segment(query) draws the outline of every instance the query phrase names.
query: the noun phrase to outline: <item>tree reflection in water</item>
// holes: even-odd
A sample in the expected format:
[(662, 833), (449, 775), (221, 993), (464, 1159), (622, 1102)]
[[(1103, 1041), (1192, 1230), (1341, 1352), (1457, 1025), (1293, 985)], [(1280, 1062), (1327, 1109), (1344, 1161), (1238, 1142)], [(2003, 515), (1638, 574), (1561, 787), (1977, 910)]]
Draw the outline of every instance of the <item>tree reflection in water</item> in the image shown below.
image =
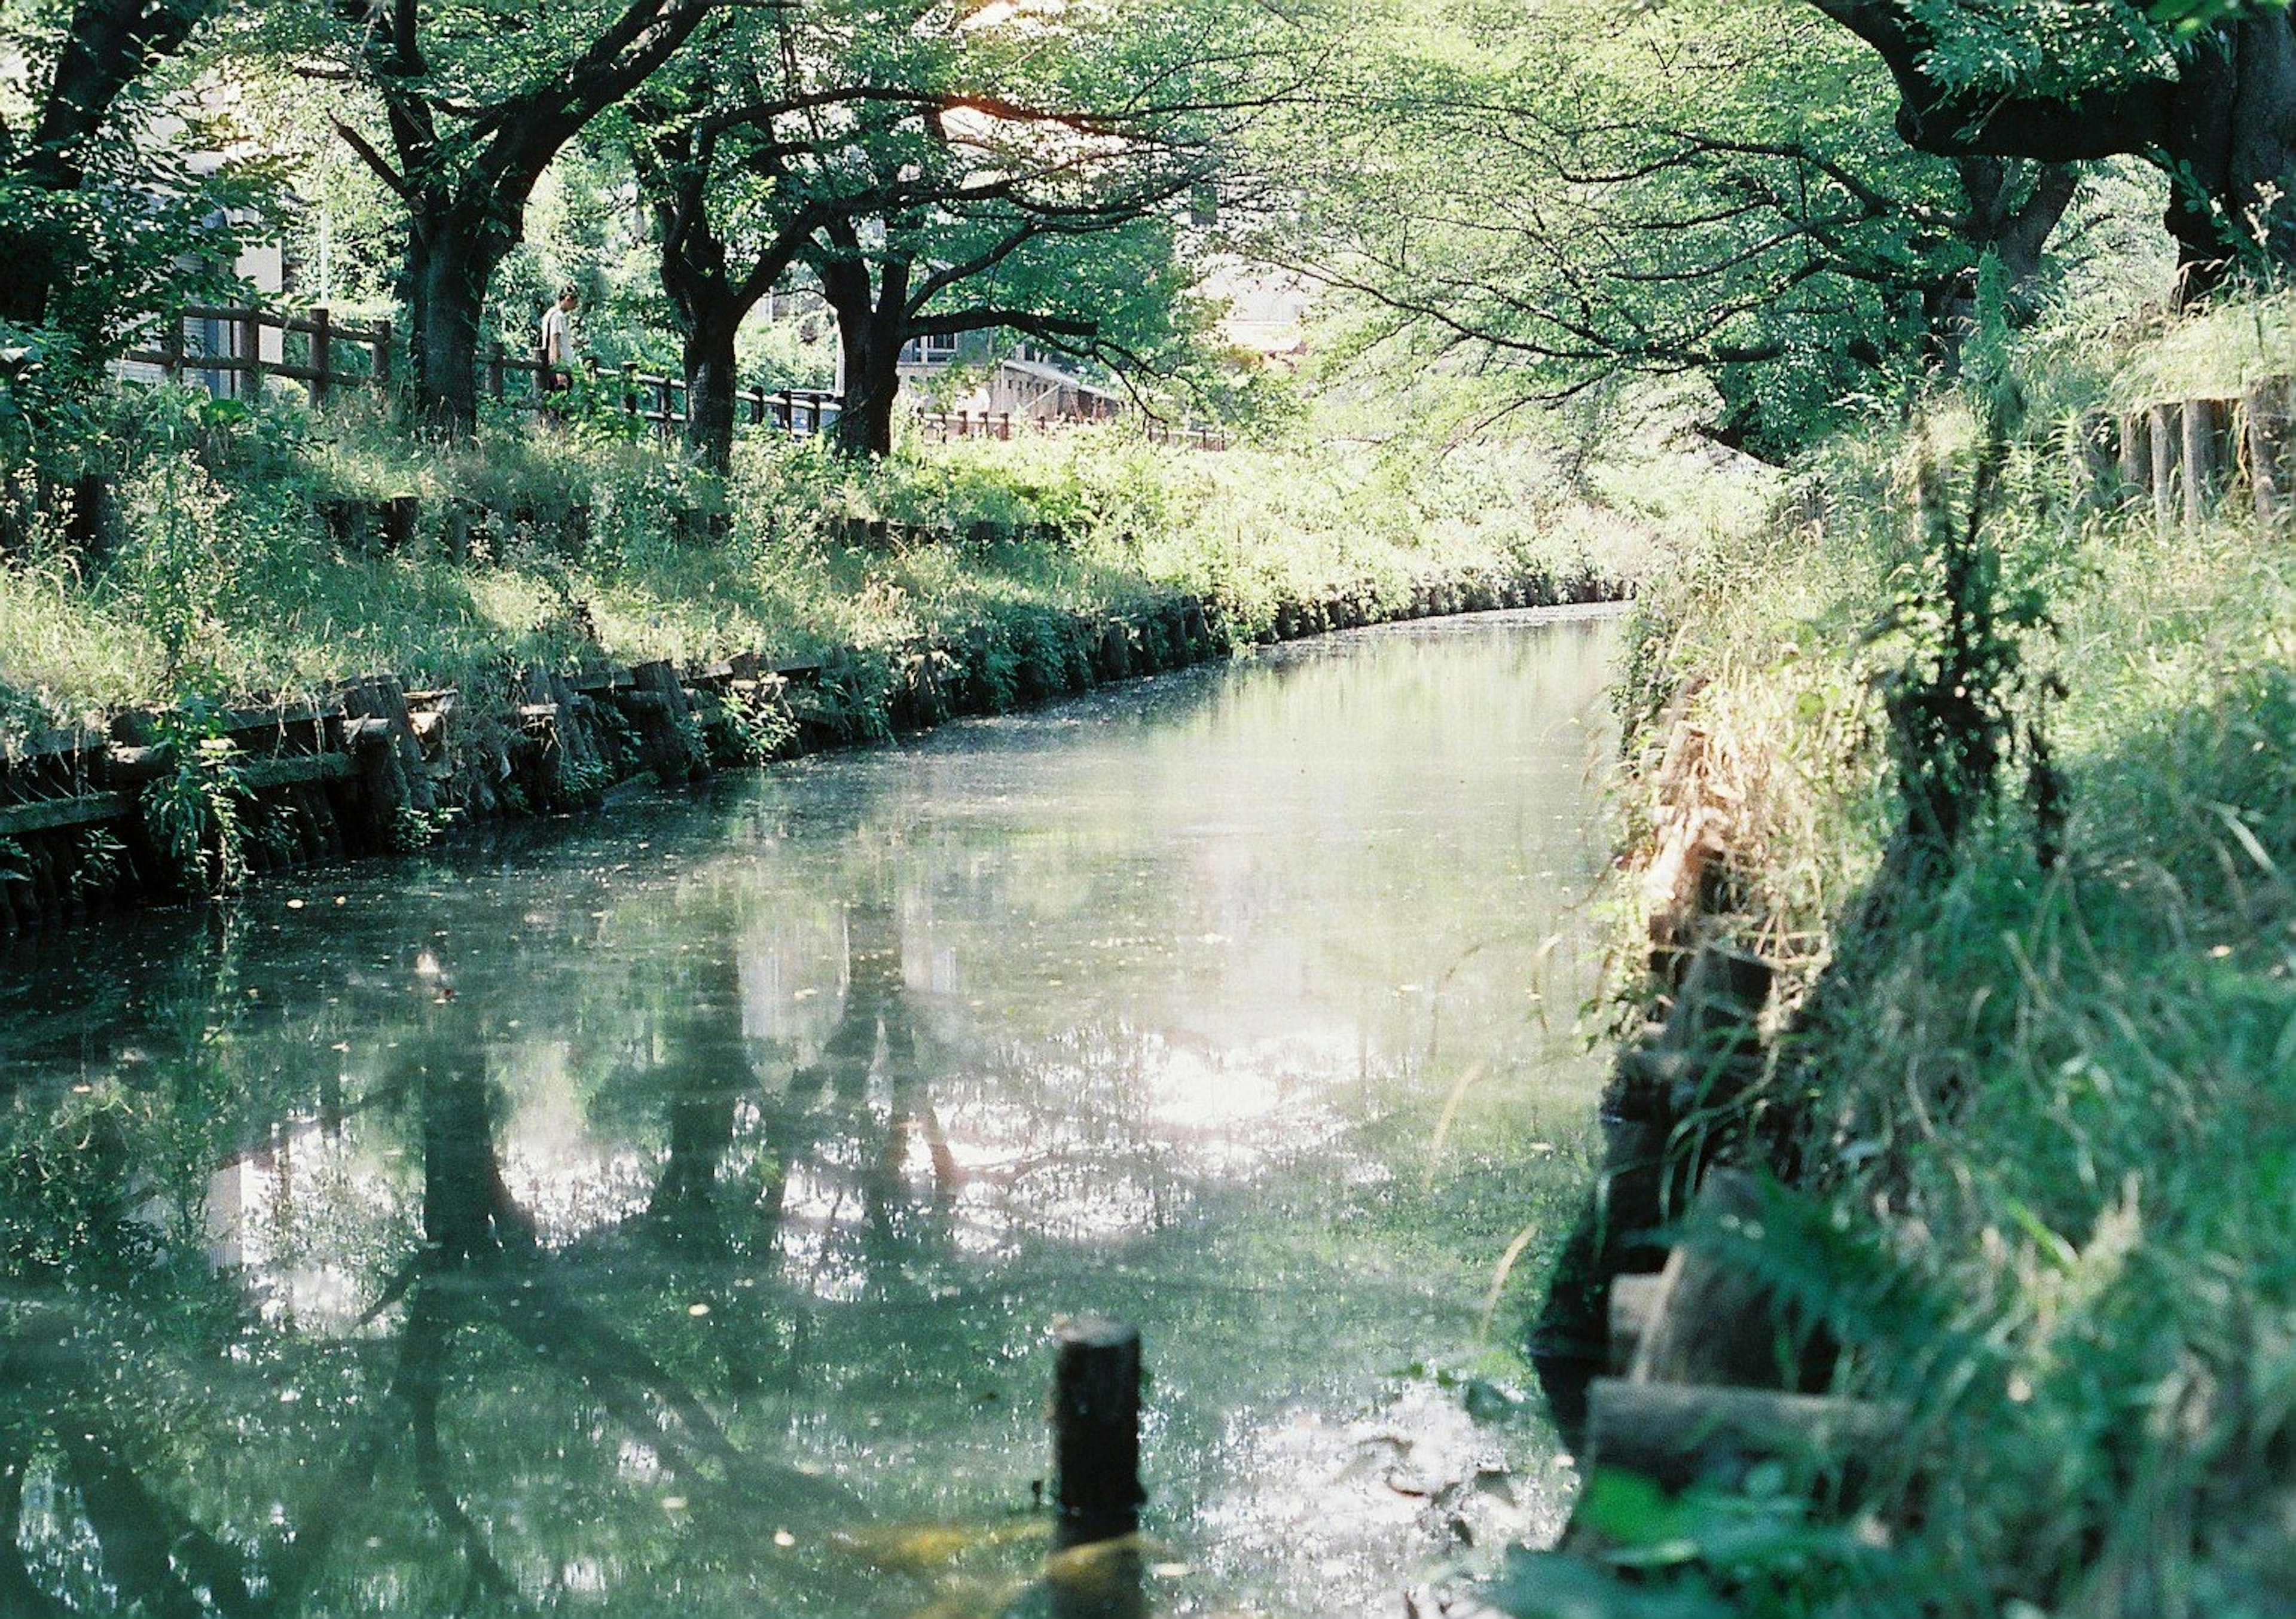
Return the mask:
[[(1455, 1549), (1427, 1490), (1447, 1487), (1398, 1409), (1458, 1413), (1457, 1384), (1506, 1351), (1474, 1338), (1494, 1259), (1548, 1197), (1566, 1209), (1591, 1083), (1568, 1029), (1525, 1015), (1527, 985), (1569, 1006), (1584, 990), (1540, 967), (1582, 951), (1584, 922), (1562, 910), (1595, 866), (1579, 747), (1556, 717), (1600, 691), (1598, 641), (1391, 642), (1381, 660), (1300, 662), (1172, 686), (1141, 725), (1021, 721), (782, 775), (722, 800), (559, 836), (538, 857), (503, 838), (324, 889), (258, 890), (231, 920), (144, 918), (122, 928), (103, 971), (56, 953), (0, 987), (0, 1615), (494, 1615), (576, 1605), (602, 1615), (1000, 1614), (1043, 1568), (1043, 1518), (1028, 1514), (1047, 1323), (1068, 1310), (1131, 1313), (1152, 1345), (1156, 1522), (1181, 1548), (1143, 1552), (1190, 1611), (1360, 1612), (1393, 1588), (1401, 1548)], [(1498, 1440), (1458, 1418), (1462, 1466), (1528, 1451), (1547, 1477), (1540, 1434)], [(1038, 1588), (1025, 1612), (1102, 1600), (1087, 1580)]]

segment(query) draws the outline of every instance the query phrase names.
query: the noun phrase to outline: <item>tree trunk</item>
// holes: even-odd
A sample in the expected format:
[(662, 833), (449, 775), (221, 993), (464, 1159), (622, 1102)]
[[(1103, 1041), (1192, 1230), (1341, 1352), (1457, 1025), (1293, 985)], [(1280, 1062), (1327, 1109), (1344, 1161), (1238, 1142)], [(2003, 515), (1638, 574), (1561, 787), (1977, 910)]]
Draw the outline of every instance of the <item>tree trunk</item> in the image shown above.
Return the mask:
[(2221, 24), (2196, 45), (2184, 69), (2164, 150), (2172, 182), (2165, 223), (2178, 244), (2180, 298), (2189, 302), (2224, 284), (2245, 262), (2283, 267), (2296, 262), (2296, 21), (2276, 9)]
[(729, 469), (737, 421), (737, 364), (734, 335), (739, 315), (732, 321), (708, 319), (697, 322), (688, 331), (683, 348), (687, 418), (685, 435), (689, 459), (701, 469), (723, 476)]
[[(1964, 156), (1955, 160), (1964, 196), (1964, 222), (1957, 233), (1974, 261), (1991, 252), (1999, 263), (2013, 322), (2030, 315), (2029, 293), (2040, 276), (2046, 244), (2079, 187), (2079, 170), (2070, 164), (2046, 165), (2027, 176), (2011, 159)], [(1958, 372), (1962, 344), (1977, 316), (1976, 281), (1973, 271), (1925, 290), (1922, 298), (1928, 358), (1948, 375)]]
[(824, 297), (835, 313), (843, 362), (844, 395), (832, 442), (841, 454), (875, 459), (892, 453), (892, 413), (899, 385), (898, 356), (907, 332), (908, 266), (893, 258), (878, 266), (875, 276), (849, 241), (838, 253), (814, 260)]
[(49, 290), (54, 278), (54, 258), (45, 228), (36, 223), (28, 229), (12, 226), (0, 227), (0, 257), (12, 263), (10, 274), (0, 278), (0, 319), (20, 326), (35, 327), (45, 323)]
[(426, 230), (419, 225), (408, 238), (407, 274), (413, 380), (421, 421), (450, 437), (467, 437), (476, 427), (478, 409), (477, 356), (485, 297), (493, 274), (512, 244), (499, 230), (472, 223), (459, 210), (440, 209), (440, 222)]
[(889, 320), (878, 307), (865, 303), (851, 313), (839, 309), (839, 335), (843, 354), (845, 390), (832, 442), (842, 454), (871, 459), (890, 455), (893, 446), (893, 413), (900, 381), (898, 366), (903, 324), (897, 316)]
[(873, 346), (857, 388), (852, 371), (848, 372), (848, 388), (838, 421), (837, 442), (840, 450), (873, 459), (890, 455), (893, 446), (893, 414), (900, 380), (898, 370), (898, 340), (882, 339)]

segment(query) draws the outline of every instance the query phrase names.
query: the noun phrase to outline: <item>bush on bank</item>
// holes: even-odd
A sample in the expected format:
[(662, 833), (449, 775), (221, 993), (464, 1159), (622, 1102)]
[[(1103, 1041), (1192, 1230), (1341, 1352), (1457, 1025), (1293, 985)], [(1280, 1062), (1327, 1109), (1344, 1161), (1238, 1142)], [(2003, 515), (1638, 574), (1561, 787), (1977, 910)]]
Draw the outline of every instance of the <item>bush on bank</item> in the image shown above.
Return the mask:
[[(1985, 432), (1964, 398), (1932, 401), (1903, 430), (1830, 446), (1799, 472), (1767, 524), (1718, 540), (1651, 584), (1637, 607), (1623, 703), (1643, 813), (1652, 810), (1665, 728), (1678, 721), (1709, 733), (1698, 790), (1729, 819), (1720, 929), (1790, 969), (1767, 1080), (1744, 1114), (1786, 1182), (1758, 1240), (1733, 1249), (1844, 1343), (1843, 1388), (1906, 1405), (1905, 1444), (1842, 1522), (1812, 1517), (1800, 1497), (1713, 1499), (1613, 1517), (1635, 1529), (1620, 1558), (1691, 1571), (1669, 1595), (1763, 1613), (2285, 1614), (2296, 1591), (2296, 548), (2230, 508), (2196, 532), (2162, 526), (2084, 464), (2077, 427), (2090, 410), (2218, 391), (2291, 367), (2290, 301), (2282, 298), (2127, 333), (2043, 333), (2015, 356), (2004, 389), (2017, 422), (1978, 532), (1999, 567), (1989, 602), (2015, 651), (1997, 697), (2013, 730), (1987, 807), (1943, 859), (1906, 860), (1905, 764), (1884, 696), (1921, 659), (1940, 602), (1915, 495), (1964, 520)], [(1656, 1598), (1608, 1586), (1621, 1613)]]
[[(744, 441), (730, 479), (709, 480), (614, 417), (549, 428), (506, 418), (452, 449), (410, 439), (370, 406), (255, 408), (166, 388), (99, 397), (69, 443), (19, 457), (0, 503), (0, 740), (130, 707), (289, 692), (381, 669), (444, 685), (509, 664), (715, 658), (749, 650), (779, 656), (889, 647), (1045, 608), (1094, 609), (1185, 592), (1216, 600), (1247, 635), (1283, 602), (1347, 589), (1392, 601), (1432, 574), (1500, 570), (1568, 578), (1632, 576), (1650, 552), (1648, 522), (1585, 501), (1526, 446), (1472, 449), (1440, 457), (1330, 445), (1210, 453), (1148, 446), (1113, 429), (908, 450), (871, 468), (761, 433)], [(410, 496), (410, 530), (387, 536), (374, 513)], [(74, 514), (70, 496), (100, 475), (102, 510)]]

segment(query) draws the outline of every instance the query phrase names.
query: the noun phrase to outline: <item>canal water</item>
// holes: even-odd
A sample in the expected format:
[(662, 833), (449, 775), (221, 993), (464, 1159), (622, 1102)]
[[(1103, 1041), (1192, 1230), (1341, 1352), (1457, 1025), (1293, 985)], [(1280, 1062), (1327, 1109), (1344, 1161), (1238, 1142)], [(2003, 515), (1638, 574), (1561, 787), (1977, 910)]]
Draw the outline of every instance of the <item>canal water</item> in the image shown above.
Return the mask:
[[(560, 1611), (633, 1615), (1377, 1615), (1557, 1527), (1570, 1481), (1517, 1346), (1587, 1176), (1598, 1070), (1581, 1028), (1593, 977), (1611, 621), (1513, 613), (1341, 634), (869, 752), (816, 758), (607, 815), (475, 836), (437, 855), (266, 882), (228, 912), (142, 916), (0, 953), (0, 1613), (424, 1615)], [(1146, 1529), (1125, 1558), (1065, 1560), (1047, 1588), (1043, 1407), (1055, 1320), (1093, 1312), (1136, 1322), (1147, 1344)], [(1098, 1610), (1095, 1583), (1137, 1573), (1145, 1596)]]

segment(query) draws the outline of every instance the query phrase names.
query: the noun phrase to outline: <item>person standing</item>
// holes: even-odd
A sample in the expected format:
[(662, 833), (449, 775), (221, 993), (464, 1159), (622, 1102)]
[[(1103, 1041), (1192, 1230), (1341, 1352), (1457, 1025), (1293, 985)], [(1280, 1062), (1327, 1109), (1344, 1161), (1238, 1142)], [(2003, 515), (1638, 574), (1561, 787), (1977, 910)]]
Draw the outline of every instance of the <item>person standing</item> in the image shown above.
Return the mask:
[(571, 316), (579, 303), (577, 289), (570, 283), (562, 287), (554, 303), (545, 311), (540, 323), (539, 358), (543, 368), (542, 380), (545, 388), (557, 391), (570, 388), (573, 350)]

